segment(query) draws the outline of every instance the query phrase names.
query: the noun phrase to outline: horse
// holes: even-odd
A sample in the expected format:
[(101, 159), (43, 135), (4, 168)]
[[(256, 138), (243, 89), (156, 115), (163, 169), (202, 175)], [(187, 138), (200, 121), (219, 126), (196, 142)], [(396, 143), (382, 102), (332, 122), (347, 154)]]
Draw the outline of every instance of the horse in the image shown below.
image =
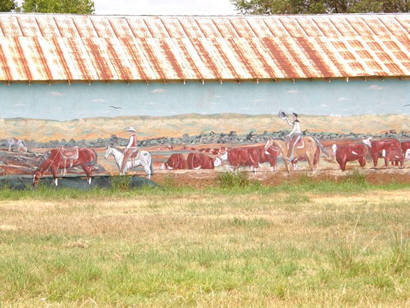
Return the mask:
[[(327, 156), (327, 153), (321, 145), (319, 141), (314, 138), (310, 136), (303, 136), (300, 141), (296, 144), (294, 152), (295, 156), (295, 160), (291, 162), (287, 159), (289, 151), (288, 145), (285, 141), (277, 139), (270, 138), (266, 143), (264, 147), (265, 151), (269, 152), (269, 149), (273, 146), (279, 147), (287, 172), (290, 173), (290, 170), (295, 170), (296, 161), (305, 159), (308, 161), (309, 167), (312, 172), (316, 170), (318, 166), (320, 157), (320, 153), (321, 149)], [(289, 166), (291, 163), (291, 169)]]
[[(147, 151), (138, 151), (130, 156), (130, 160), (126, 162), (124, 169), (121, 173), (121, 175), (125, 175), (128, 170), (139, 166), (143, 167), (148, 179), (153, 175), (153, 171), (152, 158), (151, 154)], [(108, 146), (104, 156), (106, 160), (111, 155), (112, 155), (119, 170), (121, 170), (122, 162), (124, 158), (123, 152), (113, 147)]]
[(16, 138), (9, 138), (7, 141), (8, 146), (8, 150), (9, 152), (12, 151), (13, 146), (17, 151), (17, 152), (24, 151), (22, 152), (27, 152), (28, 150), (27, 146), (24, 141)]
[(62, 148), (58, 148), (50, 150), (44, 154), (41, 160), (38, 168), (34, 171), (33, 176), (33, 186), (37, 185), (38, 182), (46, 170), (51, 169), (54, 181), (55, 186), (58, 186), (58, 179), (57, 175), (59, 169), (64, 169), (64, 175), (67, 168), (79, 166), (83, 169), (87, 176), (88, 184), (91, 184), (92, 178), (92, 171), (97, 161), (97, 154), (94, 149), (84, 148), (66, 149)]

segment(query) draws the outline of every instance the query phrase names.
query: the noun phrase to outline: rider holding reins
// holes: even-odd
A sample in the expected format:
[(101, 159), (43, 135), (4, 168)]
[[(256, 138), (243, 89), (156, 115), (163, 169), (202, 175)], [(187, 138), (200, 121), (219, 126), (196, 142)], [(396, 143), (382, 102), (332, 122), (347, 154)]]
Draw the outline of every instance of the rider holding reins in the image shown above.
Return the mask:
[(292, 119), (289, 119), (286, 115), (283, 117), (292, 128), (291, 132), (288, 134), (286, 138), (288, 142), (288, 156), (287, 160), (291, 162), (294, 160), (295, 148), (298, 143), (301, 139), (303, 135), (300, 124), (300, 122), (298, 119), (298, 114), (294, 113), (292, 113)]
[(120, 171), (122, 173), (124, 169), (128, 159), (131, 154), (134, 153), (137, 148), (136, 143), (136, 131), (133, 127), (129, 127), (127, 130), (129, 133), (130, 134), (129, 141), (126, 147), (123, 152), (125, 154), (124, 155)]

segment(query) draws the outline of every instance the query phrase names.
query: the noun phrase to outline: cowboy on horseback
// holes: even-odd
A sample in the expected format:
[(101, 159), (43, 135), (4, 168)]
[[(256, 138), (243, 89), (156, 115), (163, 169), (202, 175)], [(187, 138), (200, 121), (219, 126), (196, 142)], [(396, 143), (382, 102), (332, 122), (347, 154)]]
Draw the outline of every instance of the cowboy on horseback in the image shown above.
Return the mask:
[(292, 119), (289, 119), (287, 115), (283, 112), (280, 112), (279, 115), (280, 118), (286, 120), (289, 126), (293, 127), (292, 128), (291, 132), (286, 136), (286, 139), (288, 143), (288, 156), (286, 159), (291, 162), (295, 159), (295, 150), (296, 146), (302, 138), (303, 134), (301, 129), (300, 122), (298, 119), (298, 114), (294, 113), (292, 113)]
[(124, 156), (121, 166), (120, 172), (123, 173), (125, 167), (128, 159), (132, 153), (133, 153), (137, 150), (136, 143), (136, 130), (132, 127), (130, 127), (126, 130), (129, 132), (130, 138), (129, 136), (129, 141), (126, 147), (123, 152)]

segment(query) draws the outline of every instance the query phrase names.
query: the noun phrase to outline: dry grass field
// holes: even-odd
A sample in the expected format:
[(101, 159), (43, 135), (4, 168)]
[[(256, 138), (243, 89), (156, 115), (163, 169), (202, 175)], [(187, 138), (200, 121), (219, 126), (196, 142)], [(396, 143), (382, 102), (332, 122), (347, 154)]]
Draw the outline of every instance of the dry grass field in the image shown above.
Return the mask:
[(171, 182), (161, 188), (123, 191), (119, 182), (116, 190), (82, 192), (42, 190), (24, 192), (0, 191), (0, 307), (125, 307), (129, 306), (152, 307), (268, 307), (303, 306), (408, 307), (410, 303), (410, 187), (405, 184), (373, 185), (355, 175), (338, 184), (327, 182), (310, 183), (306, 179), (297, 184), (288, 184), (274, 187), (252, 184), (245, 179), (226, 176), (219, 179), (220, 185), (201, 189), (174, 187)]

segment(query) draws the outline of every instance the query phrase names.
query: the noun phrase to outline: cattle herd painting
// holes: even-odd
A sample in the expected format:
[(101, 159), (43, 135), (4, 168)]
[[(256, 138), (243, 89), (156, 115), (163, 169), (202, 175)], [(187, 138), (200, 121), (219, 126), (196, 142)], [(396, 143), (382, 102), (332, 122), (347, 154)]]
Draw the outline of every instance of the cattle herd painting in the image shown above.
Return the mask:
[(109, 89), (85, 85), (31, 85), (32, 96), (20, 96), (19, 89), (22, 85), (9, 86), (4, 97), (9, 107), (2, 110), (0, 125), (3, 137), (0, 141), (0, 175), (30, 175), (36, 185), (45, 176), (53, 176), (55, 186), (61, 176), (81, 176), (90, 184), (94, 175), (118, 175), (135, 174), (149, 178), (158, 174), (183, 173), (187, 175), (205, 176), (210, 173), (241, 170), (256, 174), (288, 174), (306, 172), (310, 174), (339, 173), (353, 169), (405, 172), (409, 168), (410, 152), (409, 103), (408, 83), (381, 81), (347, 83), (343, 81), (307, 85), (300, 81), (295, 84), (291, 82), (272, 83), (268, 85), (243, 84), (238, 91), (232, 91), (233, 85), (145, 85), (113, 86)]

